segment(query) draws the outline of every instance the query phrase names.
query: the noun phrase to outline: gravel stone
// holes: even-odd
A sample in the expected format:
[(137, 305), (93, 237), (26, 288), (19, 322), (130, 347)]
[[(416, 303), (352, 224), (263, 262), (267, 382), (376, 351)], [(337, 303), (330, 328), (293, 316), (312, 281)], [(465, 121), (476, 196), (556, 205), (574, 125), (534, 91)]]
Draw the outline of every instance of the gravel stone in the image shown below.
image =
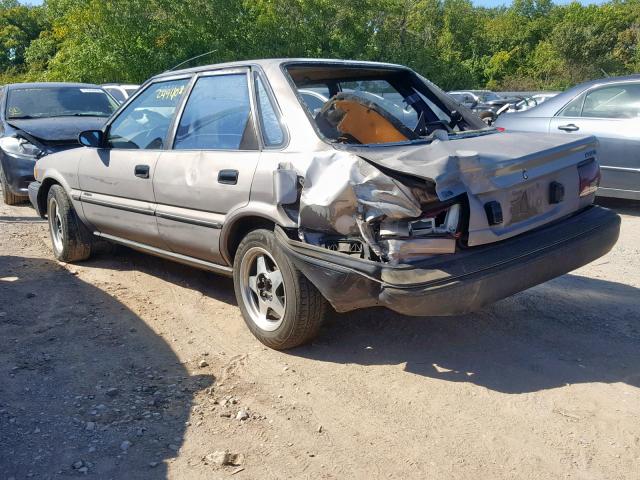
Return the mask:
[(119, 389), (114, 387), (113, 388), (109, 388), (106, 392), (106, 395), (110, 397), (114, 397), (118, 395), (119, 393)]
[(237, 412), (236, 418), (237, 420), (242, 421), (246, 420), (250, 417), (249, 413), (245, 410), (241, 410)]

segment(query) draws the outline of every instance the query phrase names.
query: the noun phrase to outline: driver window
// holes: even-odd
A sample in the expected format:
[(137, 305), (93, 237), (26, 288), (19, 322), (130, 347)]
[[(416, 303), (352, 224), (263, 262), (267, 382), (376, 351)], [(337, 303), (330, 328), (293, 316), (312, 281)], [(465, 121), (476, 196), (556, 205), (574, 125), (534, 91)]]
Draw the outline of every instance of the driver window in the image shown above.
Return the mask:
[(166, 136), (176, 110), (186, 90), (190, 79), (184, 79), (155, 83), (151, 85), (144, 91), (118, 116), (109, 129), (108, 138), (108, 144), (111, 148), (128, 149), (163, 149)]

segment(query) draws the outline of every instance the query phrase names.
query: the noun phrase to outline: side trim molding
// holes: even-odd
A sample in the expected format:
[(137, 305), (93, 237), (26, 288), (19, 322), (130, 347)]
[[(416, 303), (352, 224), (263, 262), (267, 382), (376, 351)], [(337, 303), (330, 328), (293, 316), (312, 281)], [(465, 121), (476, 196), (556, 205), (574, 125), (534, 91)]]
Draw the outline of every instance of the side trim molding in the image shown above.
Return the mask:
[(218, 222), (212, 222), (201, 220), (194, 219), (178, 215), (161, 212), (156, 211), (155, 215), (160, 218), (163, 218), (184, 223), (216, 229), (222, 229), (222, 224)]
[(623, 167), (600, 165), (601, 170), (607, 170), (625, 172), (629, 172), (640, 173), (640, 168)]
[(128, 211), (145, 215), (154, 215), (154, 212), (152, 210), (119, 204), (99, 199), (93, 198), (85, 193), (80, 196), (80, 201), (86, 203), (127, 211)]
[(196, 219), (170, 213), (160, 212), (149, 209), (126, 205), (102, 199), (95, 198), (88, 192), (82, 192), (81, 194), (73, 192), (71, 197), (82, 202), (135, 213), (154, 216), (180, 222), (214, 229), (221, 229), (223, 225), (222, 223)]
[(125, 246), (147, 253), (198, 268), (231, 277), (233, 273), (233, 269), (228, 266), (220, 265), (195, 258), (150, 246), (111, 235), (102, 233), (95, 231), (94, 235)]

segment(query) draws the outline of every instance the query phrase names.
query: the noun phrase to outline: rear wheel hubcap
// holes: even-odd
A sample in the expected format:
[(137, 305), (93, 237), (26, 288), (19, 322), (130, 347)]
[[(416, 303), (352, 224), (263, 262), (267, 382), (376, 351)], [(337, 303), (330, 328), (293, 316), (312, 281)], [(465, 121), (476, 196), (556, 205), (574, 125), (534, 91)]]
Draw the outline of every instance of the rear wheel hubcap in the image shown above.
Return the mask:
[(264, 249), (260, 247), (253, 247), (247, 251), (243, 257), (240, 268), (241, 292), (243, 301), (251, 319), (256, 326), (265, 331), (275, 331), (282, 323), (286, 309), (286, 302), (285, 287), (280, 269), (272, 256)]
[(59, 210), (57, 202), (55, 199), (51, 199), (50, 204), (49, 215), (50, 229), (53, 242), (55, 247), (57, 251), (62, 251), (63, 247), (64, 234), (62, 218)]

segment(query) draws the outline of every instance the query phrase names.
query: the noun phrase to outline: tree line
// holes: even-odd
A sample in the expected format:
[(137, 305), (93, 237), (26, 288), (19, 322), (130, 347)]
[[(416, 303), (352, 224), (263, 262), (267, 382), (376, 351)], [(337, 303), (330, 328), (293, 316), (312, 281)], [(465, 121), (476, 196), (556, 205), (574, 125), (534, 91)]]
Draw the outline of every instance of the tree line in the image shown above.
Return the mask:
[(115, 82), (138, 83), (191, 57), (214, 50), (199, 63), (214, 63), (241, 59), (271, 57), (312, 57), (362, 59), (400, 63), (410, 66), (445, 89), (464, 88), (484, 88), (509, 90), (560, 89), (587, 79), (638, 72), (640, 65), (640, 0), (616, 0), (600, 5), (554, 5), (551, 0), (514, 0), (511, 6), (495, 8), (477, 7), (467, 0), (47, 0), (40, 6), (21, 5), (16, 0), (0, 0), (0, 82), (33, 81), (79, 81), (95, 83)]

